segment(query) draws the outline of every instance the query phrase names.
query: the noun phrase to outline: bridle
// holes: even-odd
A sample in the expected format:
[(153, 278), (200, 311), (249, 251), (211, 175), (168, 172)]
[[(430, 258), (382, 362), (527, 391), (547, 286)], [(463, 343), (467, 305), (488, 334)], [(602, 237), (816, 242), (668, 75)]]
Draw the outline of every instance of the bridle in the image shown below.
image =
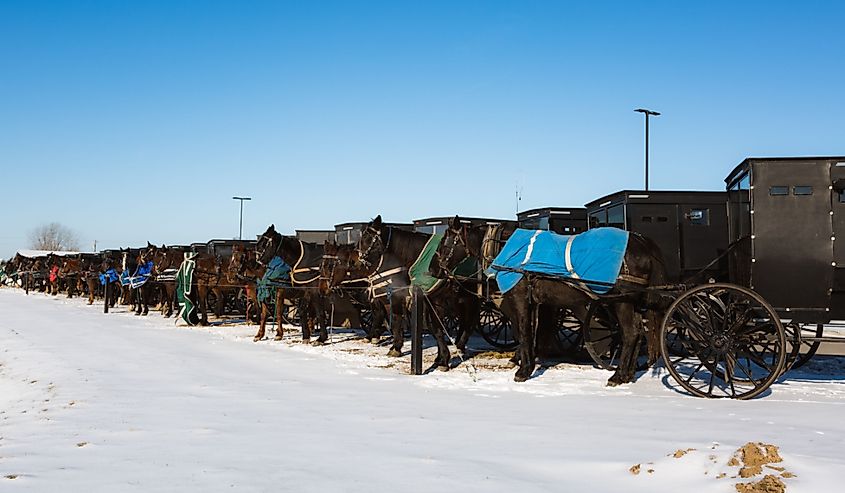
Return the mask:
[[(261, 245), (261, 240), (256, 246), (256, 260), (260, 265), (265, 265), (264, 258), (266, 254), (274, 244), (277, 234), (281, 239), (281, 235), (275, 232), (272, 236), (262, 235), (261, 239), (265, 241), (265, 245)], [(275, 252), (279, 247), (275, 247), (272, 251)]]
[[(457, 230), (450, 228), (449, 231), (455, 234), (446, 236), (454, 238), (450, 243), (450, 246), (447, 254), (440, 259), (441, 267), (448, 271), (448, 265), (455, 253), (457, 246), (461, 245), (468, 256), (470, 253), (468, 245), (468, 238), (467, 227), (465, 224), (463, 227)], [(437, 254), (440, 258), (440, 253), (438, 250)]]
[[(359, 253), (359, 260), (367, 269), (373, 265), (368, 259), (374, 247), (378, 244), (380, 245), (379, 257), (383, 257), (389, 246), (392, 236), (392, 226), (387, 226), (388, 234), (387, 242), (382, 242), (382, 231), (370, 225), (369, 224), (362, 234), (358, 249)], [(373, 239), (364, 251), (360, 251), (360, 243), (368, 232), (373, 232), (372, 236)]]

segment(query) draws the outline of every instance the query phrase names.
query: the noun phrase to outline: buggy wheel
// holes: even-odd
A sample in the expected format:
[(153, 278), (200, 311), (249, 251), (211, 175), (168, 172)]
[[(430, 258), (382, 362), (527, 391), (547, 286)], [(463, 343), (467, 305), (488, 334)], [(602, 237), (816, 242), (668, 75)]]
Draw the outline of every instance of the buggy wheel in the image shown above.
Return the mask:
[(492, 301), (486, 301), (482, 303), (479, 320), (479, 331), (484, 340), (493, 346), (501, 349), (510, 350), (516, 348), (518, 344), (516, 340), (511, 322), (496, 306)]
[(763, 393), (782, 373), (787, 358), (787, 344), (785, 332), (777, 313), (760, 295), (744, 287), (723, 283), (698, 286), (683, 293), (670, 305), (661, 327), (660, 337), (661, 355), (670, 374), (688, 392), (699, 397), (749, 399)]
[(571, 310), (564, 308), (558, 308), (555, 312), (555, 322), (554, 343), (557, 350), (562, 354), (569, 355), (576, 357), (583, 351), (584, 347), (583, 333), (581, 329), (582, 323), (576, 318)]
[[(615, 371), (618, 367), (622, 351), (622, 332), (615, 315), (606, 304), (599, 302), (591, 303), (584, 321), (581, 326), (581, 330), (585, 348), (596, 365), (606, 370)], [(640, 341), (640, 346), (637, 359), (636, 370), (641, 371), (648, 367), (647, 348), (643, 347), (645, 343), (644, 336)], [(637, 323), (642, 323), (641, 316), (636, 316)]]
[(459, 332), (460, 326), (460, 322), (459, 317), (452, 314), (445, 314), (441, 319), (445, 330), (450, 338), (456, 338)]
[(206, 305), (207, 311), (212, 314), (216, 315), (215, 311), (217, 306), (217, 296), (212, 289), (209, 289), (206, 295)]
[(784, 326), (787, 338), (787, 361), (783, 372), (799, 368), (808, 362), (816, 353), (822, 341), (813, 339), (823, 337), (824, 324), (819, 324), (814, 327), (810, 326), (804, 326), (795, 322), (792, 322)]
[(368, 307), (359, 308), (359, 316), (360, 328), (364, 330), (368, 335), (372, 329), (373, 323), (373, 318), (374, 318), (372, 309)]

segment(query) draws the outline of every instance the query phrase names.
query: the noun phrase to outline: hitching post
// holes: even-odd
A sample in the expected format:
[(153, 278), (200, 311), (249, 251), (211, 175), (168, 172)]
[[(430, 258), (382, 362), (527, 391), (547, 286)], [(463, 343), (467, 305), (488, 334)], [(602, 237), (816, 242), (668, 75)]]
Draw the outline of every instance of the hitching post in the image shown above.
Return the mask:
[(422, 375), (422, 339), (423, 323), (422, 319), (423, 303), (423, 294), (419, 286), (413, 286), (411, 292), (411, 310), (410, 314), (411, 320), (411, 370), (413, 375)]
[(110, 284), (110, 280), (106, 277), (106, 281), (104, 287), (104, 313), (108, 314), (109, 310), (109, 302), (110, 288), (109, 290)]

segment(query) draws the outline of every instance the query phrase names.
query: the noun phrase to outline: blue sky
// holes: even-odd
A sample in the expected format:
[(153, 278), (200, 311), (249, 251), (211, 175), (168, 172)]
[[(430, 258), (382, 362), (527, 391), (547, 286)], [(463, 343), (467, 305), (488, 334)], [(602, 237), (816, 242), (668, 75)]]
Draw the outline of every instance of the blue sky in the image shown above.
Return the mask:
[(1, 0), (0, 9), (0, 162), (4, 195), (0, 211), (0, 257), (26, 245), (27, 232), (38, 224), (56, 220), (77, 231), (86, 247), (96, 238), (102, 248), (160, 242), (179, 243), (237, 236), (237, 205), (231, 195), (254, 196), (245, 209), (245, 236), (260, 233), (271, 221), (281, 230), (330, 228), (335, 223), (367, 219), (379, 213), (393, 221), (447, 214), (513, 217), (516, 186), (523, 188), (520, 208), (578, 205), (618, 189), (642, 187), (643, 121), (632, 109), (645, 106), (664, 113), (652, 123), (651, 184), (654, 189), (720, 189), (728, 172), (746, 156), (845, 154), (845, 37), (842, 32), (845, 8), (836, 2), (437, 2), (241, 2), (237, 1), (51, 2)]

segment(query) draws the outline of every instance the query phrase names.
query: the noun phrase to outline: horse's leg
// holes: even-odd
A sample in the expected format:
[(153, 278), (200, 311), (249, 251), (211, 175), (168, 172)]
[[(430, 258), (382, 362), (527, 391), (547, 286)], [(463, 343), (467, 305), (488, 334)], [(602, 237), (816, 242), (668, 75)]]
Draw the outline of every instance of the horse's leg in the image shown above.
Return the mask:
[(516, 337), (519, 342), (514, 356), (510, 361), (520, 366), (514, 377), (514, 381), (521, 382), (527, 380), (533, 374), (535, 362), (533, 356), (534, 327), (532, 323), (533, 304), (530, 302), (525, 284), (528, 280), (521, 282), (505, 295), (500, 309), (511, 321)]
[(275, 293), (276, 301), (275, 313), (276, 333), (274, 340), (279, 341), (283, 339), (284, 334), (283, 319), (282, 315), (284, 308), (285, 292), (284, 288), (277, 288)]
[(460, 333), (455, 345), (462, 353), (466, 354), (466, 345), (470, 336), (477, 328), (480, 316), (480, 303), (477, 297), (468, 297), (461, 303), (459, 303), (459, 321)]
[(214, 313), (217, 318), (221, 318), (223, 315), (225, 303), (224, 295), (225, 297), (225, 292), (222, 288), (216, 287), (212, 289), (216, 296), (216, 301), (214, 309)]
[(164, 316), (168, 318), (173, 315), (174, 307), (174, 301), (176, 293), (176, 287), (175, 282), (166, 282), (165, 285), (165, 294), (166, 292), (165, 301), (165, 312)]
[(386, 314), (384, 307), (381, 303), (375, 302), (377, 303), (370, 303), (370, 307), (372, 312), (372, 325), (369, 330), (368, 336), (371, 343), (374, 344), (378, 344), (383, 330), (383, 325), (386, 318)]
[[(446, 330), (442, 323), (442, 318), (438, 317), (434, 307), (429, 306), (427, 311), (429, 311), (431, 315), (426, 317), (430, 333), (434, 336), (438, 347), (438, 355), (434, 362), (440, 371), (446, 371), (450, 370), (451, 353), (446, 342)], [(437, 319), (432, 321), (432, 318)]]
[(660, 328), (664, 314), (660, 310), (652, 309), (648, 309), (645, 316), (647, 317), (644, 328), (646, 331), (648, 354), (648, 365), (651, 366), (655, 364), (659, 357), (659, 336)]
[(393, 342), (391, 348), (387, 355), (393, 357), (398, 357), (402, 355), (402, 350), (404, 342), (404, 325), (406, 318), (404, 314), (405, 298), (395, 294), (393, 294), (393, 301), (389, 306), (390, 312), (392, 316), (390, 323), (390, 327), (393, 338)]
[(200, 316), (201, 314), (200, 323), (201, 325), (205, 326), (209, 325), (208, 316), (207, 309), (208, 311), (207, 302), (208, 286), (204, 284), (197, 284), (197, 294), (198, 298), (197, 303), (200, 310)]
[(316, 312), (316, 320), (319, 331), (319, 335), (317, 341), (319, 343), (325, 343), (328, 339), (328, 335), (326, 315), (325, 304), (325, 297), (314, 290), (311, 294), (313, 310)]
[(269, 312), (267, 303), (263, 301), (260, 305), (259, 330), (254, 337), (254, 341), (256, 342), (263, 339), (265, 335), (265, 329), (267, 318)]
[(619, 365), (617, 369), (607, 382), (607, 386), (614, 386), (634, 381), (641, 328), (637, 322), (633, 304), (629, 303), (619, 303), (614, 307), (621, 332), (621, 341), (622, 347)]
[(142, 288), (142, 298), (143, 310), (142, 315), (144, 316), (148, 315), (149, 309), (150, 298), (152, 297), (152, 291), (151, 289), (152, 285), (148, 281)]

